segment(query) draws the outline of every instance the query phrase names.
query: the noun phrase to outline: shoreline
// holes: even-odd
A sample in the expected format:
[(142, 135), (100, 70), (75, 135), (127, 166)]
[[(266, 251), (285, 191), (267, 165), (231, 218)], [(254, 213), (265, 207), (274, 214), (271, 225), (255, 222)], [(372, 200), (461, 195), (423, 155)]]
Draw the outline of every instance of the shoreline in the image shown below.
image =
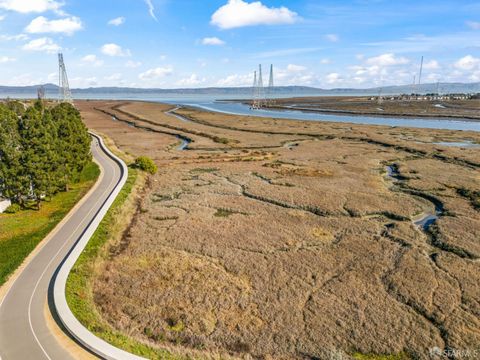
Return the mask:
[[(448, 115), (426, 114), (405, 113), (401, 114), (389, 112), (375, 113), (377, 112), (360, 112), (347, 110), (327, 109), (321, 109), (287, 106), (274, 105), (263, 108), (265, 110), (296, 111), (307, 113), (322, 114), (327, 115), (331, 114), (340, 116), (345, 115), (349, 115), (361, 117), (362, 116), (370, 116), (380, 118), (388, 117), (408, 120), (414, 118), (422, 120), (455, 121), (462, 121), (476, 123), (480, 123), (480, 116), (476, 117), (459, 115)], [(220, 99), (214, 101), (224, 103), (240, 103), (249, 107), (250, 103), (244, 100), (224, 100)]]

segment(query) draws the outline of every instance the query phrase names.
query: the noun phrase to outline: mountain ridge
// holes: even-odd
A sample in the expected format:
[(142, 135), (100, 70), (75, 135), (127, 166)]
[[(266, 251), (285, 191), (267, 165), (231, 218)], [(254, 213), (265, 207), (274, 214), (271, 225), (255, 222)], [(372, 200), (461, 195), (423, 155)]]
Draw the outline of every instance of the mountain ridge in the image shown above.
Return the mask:
[[(328, 89), (306, 86), (276, 86), (273, 93), (279, 95), (290, 95), (294, 96), (309, 95), (389, 95), (409, 93), (436, 93), (438, 88), (439, 93), (475, 93), (480, 92), (480, 82), (466, 83), (454, 82), (456, 83), (430, 83), (418, 85), (393, 85), (381, 87), (363, 88), (336, 88)], [(116, 94), (120, 93), (143, 94), (165, 94), (206, 95), (210, 94), (239, 95), (251, 95), (252, 91), (252, 87), (215, 87), (193, 88), (145, 88), (123, 87), (90, 87), (88, 88), (72, 88), (72, 94)], [(58, 86), (54, 84), (48, 83), (43, 85), (19, 86), (0, 86), (0, 95), (17, 94), (23, 94), (36, 95), (37, 89), (41, 86), (45, 87), (46, 95), (58, 94)]]

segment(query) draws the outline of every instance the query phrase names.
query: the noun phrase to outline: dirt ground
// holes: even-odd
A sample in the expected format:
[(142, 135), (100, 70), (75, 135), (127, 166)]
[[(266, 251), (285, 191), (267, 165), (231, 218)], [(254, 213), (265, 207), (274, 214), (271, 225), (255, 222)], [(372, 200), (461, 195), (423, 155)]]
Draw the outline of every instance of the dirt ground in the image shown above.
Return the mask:
[[(440, 146), (432, 143), (443, 141), (480, 141), (479, 133), (298, 121), (225, 115), (185, 108), (174, 110), (181, 118), (164, 112), (173, 109), (168, 105), (138, 102), (82, 101), (77, 104), (88, 127), (109, 136), (124, 151), (134, 155), (148, 155), (157, 162), (160, 171), (150, 179), (134, 219), (120, 244), (111, 245), (111, 259), (100, 267), (94, 286), (95, 305), (110, 325), (139, 340), (160, 347), (166, 344), (183, 349), (195, 349), (244, 358), (275, 359), (326, 359), (365, 354), (399, 354), (405, 358), (429, 359), (429, 349), (478, 349), (480, 344), (480, 148)], [(437, 222), (424, 229), (415, 225), (413, 220), (437, 208), (441, 208)], [(398, 170), (397, 178), (387, 176), (387, 165)], [(182, 139), (190, 141), (187, 150), (178, 149)]]

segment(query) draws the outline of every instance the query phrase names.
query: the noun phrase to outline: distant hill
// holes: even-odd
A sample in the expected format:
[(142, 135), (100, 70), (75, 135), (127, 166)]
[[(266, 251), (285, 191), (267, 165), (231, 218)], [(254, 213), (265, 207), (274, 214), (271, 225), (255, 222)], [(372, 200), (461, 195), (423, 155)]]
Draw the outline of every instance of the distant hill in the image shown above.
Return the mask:
[[(320, 96), (375, 95), (381, 94), (386, 95), (390, 95), (417, 92), (422, 94), (427, 93), (434, 93), (438, 90), (441, 93), (476, 93), (480, 92), (480, 82), (474, 83), (434, 83), (418, 85), (414, 87), (410, 85), (377, 87), (364, 89), (346, 88), (323, 89), (319, 88), (303, 86), (279, 86), (274, 88), (274, 94), (280, 96), (295, 96), (316, 95)], [(73, 96), (78, 95), (82, 97), (94, 96), (102, 97), (98, 95), (132, 94), (159, 95), (165, 94), (190, 95), (251, 96), (252, 92), (252, 87), (219, 87), (197, 88), (170, 89), (150, 88), (146, 89), (142, 88), (116, 87), (90, 87), (92, 88), (72, 89)], [(0, 86), (0, 97), (15, 96), (36, 97), (37, 90), (40, 85), (33, 86)], [(45, 84), (46, 97), (56, 97), (58, 93), (58, 86), (53, 84)]]

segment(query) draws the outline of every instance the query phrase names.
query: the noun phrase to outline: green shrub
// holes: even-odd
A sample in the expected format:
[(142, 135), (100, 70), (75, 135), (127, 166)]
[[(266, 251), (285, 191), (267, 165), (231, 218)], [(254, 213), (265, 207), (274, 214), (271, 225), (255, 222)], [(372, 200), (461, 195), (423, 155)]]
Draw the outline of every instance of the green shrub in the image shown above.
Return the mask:
[(20, 211), (21, 209), (20, 205), (15, 203), (14, 203), (10, 205), (4, 212), (8, 214), (14, 214)]
[(136, 167), (153, 175), (154, 174), (156, 173), (158, 169), (156, 165), (153, 160), (148, 157), (144, 156), (141, 156), (135, 159), (135, 167)]

